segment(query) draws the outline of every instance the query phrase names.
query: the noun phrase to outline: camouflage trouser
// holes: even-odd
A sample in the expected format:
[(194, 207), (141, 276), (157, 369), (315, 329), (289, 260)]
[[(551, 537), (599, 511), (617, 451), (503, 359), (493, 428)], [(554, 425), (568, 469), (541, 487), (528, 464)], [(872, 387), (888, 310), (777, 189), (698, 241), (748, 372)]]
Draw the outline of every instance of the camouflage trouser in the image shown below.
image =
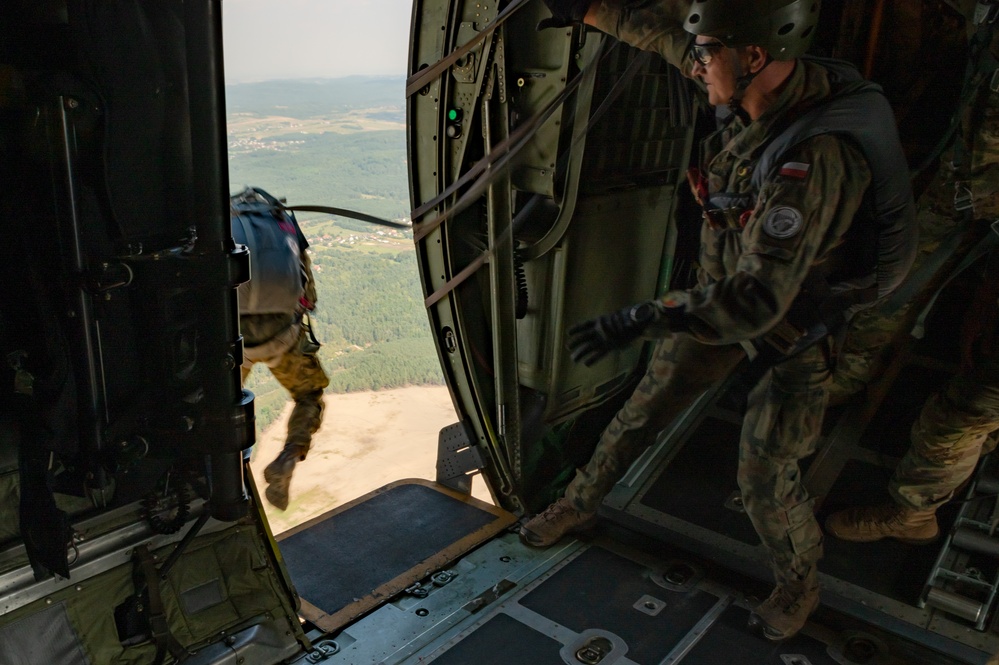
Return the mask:
[(924, 405), (911, 431), (911, 447), (896, 469), (889, 488), (893, 497), (900, 505), (919, 510), (935, 509), (952, 498), (954, 492), (974, 471), (989, 434), (999, 429), (999, 358), (978, 358), (973, 368), (952, 378), (942, 392), (932, 395)]
[(266, 363), (274, 377), (291, 395), (295, 404), (289, 419), (285, 448), (298, 448), (301, 460), (305, 458), (311, 444), (312, 435), (319, 429), (323, 415), (323, 391), (329, 385), (329, 380), (316, 355), (318, 348), (312, 341), (303, 325), (295, 324), (264, 344), (244, 349), (244, 360), (241, 370), (244, 381), (253, 365), (258, 362)]
[(776, 581), (783, 585), (805, 581), (813, 584), (817, 563), (822, 555), (822, 533), (813, 513), (813, 502), (802, 483), (798, 461), (814, 452), (820, 433), (828, 399), (829, 367), (824, 349), (825, 341), (772, 368), (750, 392), (740, 440), (738, 479), (745, 509), (770, 556)]
[[(747, 513), (770, 553), (778, 582), (798, 581), (811, 576), (821, 555), (821, 532), (812, 512), (812, 504), (801, 484), (797, 461), (813, 452), (820, 430), (827, 398), (826, 385), (829, 374), (824, 354), (817, 346), (768, 371), (751, 393), (740, 442), (738, 479)], [(728, 375), (745, 355), (741, 347), (704, 345), (687, 335), (670, 335), (659, 342), (645, 377), (603, 433), (587, 466), (579, 470), (565, 494), (579, 511), (595, 511), (606, 494), (661, 431), (711, 385)]]

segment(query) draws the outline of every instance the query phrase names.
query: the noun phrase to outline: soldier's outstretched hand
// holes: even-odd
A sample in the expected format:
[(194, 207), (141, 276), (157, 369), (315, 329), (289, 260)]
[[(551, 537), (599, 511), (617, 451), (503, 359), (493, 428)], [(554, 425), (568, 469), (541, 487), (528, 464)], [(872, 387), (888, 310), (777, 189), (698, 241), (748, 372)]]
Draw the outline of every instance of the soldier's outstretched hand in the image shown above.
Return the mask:
[(569, 331), (569, 348), (573, 362), (582, 362), (587, 366), (591, 366), (612, 351), (624, 347), (642, 335), (648, 326), (663, 316), (665, 309), (660, 301), (652, 300), (642, 302), (573, 326)]

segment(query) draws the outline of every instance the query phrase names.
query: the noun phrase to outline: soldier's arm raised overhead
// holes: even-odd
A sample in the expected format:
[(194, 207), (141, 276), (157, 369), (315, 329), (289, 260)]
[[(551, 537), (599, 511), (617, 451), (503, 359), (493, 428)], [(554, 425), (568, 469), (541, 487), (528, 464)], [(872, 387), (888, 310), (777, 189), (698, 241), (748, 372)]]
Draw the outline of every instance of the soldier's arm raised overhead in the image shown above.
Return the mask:
[(693, 36), (682, 27), (691, 5), (690, 0), (543, 0), (552, 13), (552, 18), (541, 21), (538, 28), (561, 27), (582, 22), (592, 26), (636, 48), (657, 53), (689, 77), (694, 66), (688, 50)]
[(684, 75), (692, 78), (693, 60), (689, 51), (694, 36), (684, 29), (684, 22), (690, 10), (691, 0), (593, 0), (585, 16), (584, 22), (636, 48), (657, 53), (681, 71)]

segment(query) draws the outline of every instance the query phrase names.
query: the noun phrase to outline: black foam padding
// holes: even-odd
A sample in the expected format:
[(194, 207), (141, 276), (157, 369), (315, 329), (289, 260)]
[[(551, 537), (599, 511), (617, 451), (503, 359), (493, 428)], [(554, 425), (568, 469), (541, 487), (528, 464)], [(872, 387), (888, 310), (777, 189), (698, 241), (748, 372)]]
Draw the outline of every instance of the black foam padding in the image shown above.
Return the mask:
[(563, 645), (556, 641), (505, 614), (497, 614), (432, 662), (438, 665), (565, 665), (559, 653)]
[(430, 487), (416, 484), (405, 484), (396, 486), (281, 541), (279, 546), (292, 579), (300, 595), (325, 612), (332, 613), (364, 596), (473, 532), (497, 519), (495, 515), (453, 498)]
[(643, 505), (658, 511), (751, 545), (758, 545), (760, 541), (747, 515), (727, 508), (724, 504), (738, 488), (737, 480), (739, 425), (713, 418), (706, 418), (684, 444), (683, 448), (640, 500)]
[(827, 645), (813, 638), (800, 634), (781, 643), (774, 643), (750, 631), (747, 627), (749, 612), (742, 608), (734, 606), (728, 608), (704, 636), (682, 660), (683, 665), (719, 665), (723, 664), (786, 665), (788, 661), (781, 656), (803, 655), (811, 665), (836, 665), (836, 661), (827, 654)]
[[(628, 646), (627, 658), (642, 665), (657, 665), (718, 601), (716, 596), (697, 590), (683, 593), (666, 590), (652, 582), (648, 568), (599, 547), (593, 546), (519, 601), (521, 605), (578, 633), (591, 629), (606, 630), (622, 638)], [(633, 607), (646, 594), (662, 601), (667, 605), (657, 616), (651, 616)]]

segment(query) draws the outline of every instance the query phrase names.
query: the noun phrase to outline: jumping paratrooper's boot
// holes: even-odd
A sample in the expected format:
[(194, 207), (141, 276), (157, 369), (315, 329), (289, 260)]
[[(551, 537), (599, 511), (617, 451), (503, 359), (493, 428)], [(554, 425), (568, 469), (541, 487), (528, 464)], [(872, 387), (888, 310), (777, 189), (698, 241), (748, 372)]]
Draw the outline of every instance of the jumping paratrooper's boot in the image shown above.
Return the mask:
[(264, 478), (268, 485), (265, 491), (266, 498), (275, 507), (283, 511), (287, 509), (289, 501), (289, 486), (296, 463), (304, 459), (305, 452), (300, 445), (287, 445), (264, 470)]
[(568, 533), (584, 530), (596, 524), (596, 512), (582, 512), (576, 509), (568, 499), (564, 497), (554, 503), (523, 525), (520, 531), (521, 540), (526, 544), (536, 547), (547, 547), (557, 542)]
[(765, 638), (772, 641), (781, 641), (794, 636), (803, 628), (808, 618), (819, 606), (819, 585), (813, 580), (786, 584), (778, 584), (770, 596), (751, 613), (749, 623), (751, 629), (760, 631)]
[(839, 539), (854, 542), (871, 542), (887, 538), (892, 538), (908, 544), (923, 544), (933, 542), (939, 535), (939, 528), (935, 514), (935, 509), (919, 511), (903, 507), (893, 502), (872, 506), (856, 507), (837, 512), (829, 516), (825, 523), (825, 532)]

